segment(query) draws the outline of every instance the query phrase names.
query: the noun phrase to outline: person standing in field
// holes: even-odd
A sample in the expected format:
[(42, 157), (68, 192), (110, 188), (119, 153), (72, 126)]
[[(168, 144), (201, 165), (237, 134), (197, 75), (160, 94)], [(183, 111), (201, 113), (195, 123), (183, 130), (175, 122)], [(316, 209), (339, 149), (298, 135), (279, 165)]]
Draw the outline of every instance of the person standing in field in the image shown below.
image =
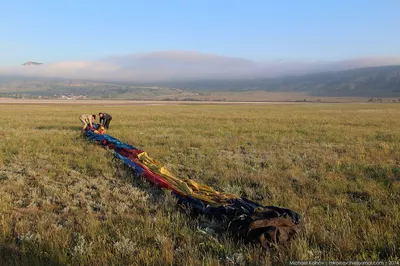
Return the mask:
[(101, 113), (100, 111), (99, 115), (100, 119), (100, 125), (103, 125), (107, 130), (109, 127), (109, 125), (112, 119), (112, 116), (110, 114), (106, 113)]
[(96, 120), (96, 115), (92, 114), (81, 114), (80, 117), (80, 121), (81, 121), (83, 125), (83, 130), (82, 128), (83, 132), (89, 124), (90, 127), (92, 127), (93, 120)]

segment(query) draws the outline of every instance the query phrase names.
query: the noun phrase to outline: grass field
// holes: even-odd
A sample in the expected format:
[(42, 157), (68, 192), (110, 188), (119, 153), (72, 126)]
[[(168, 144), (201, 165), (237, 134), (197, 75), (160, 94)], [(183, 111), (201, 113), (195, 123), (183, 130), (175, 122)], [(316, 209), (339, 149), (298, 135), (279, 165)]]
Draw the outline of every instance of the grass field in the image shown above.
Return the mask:
[[(235, 265), (273, 265), (286, 264), (292, 260), (400, 260), (400, 104), (238, 105), (110, 105), (42, 105), (38, 104), (0, 105), (0, 263), (4, 265), (66, 265)], [(288, 246), (266, 252), (257, 246), (245, 245), (225, 234), (213, 233), (214, 222), (201, 218), (194, 219), (175, 207), (174, 199), (145, 182), (136, 179), (113, 158), (111, 153), (83, 139), (80, 133), (81, 125), (78, 118), (81, 113), (96, 113), (100, 111), (110, 112), (114, 117), (108, 133), (123, 141), (145, 150), (179, 176), (188, 176), (222, 191), (244, 195), (265, 205), (277, 205), (297, 211), (304, 217), (305, 231)]]

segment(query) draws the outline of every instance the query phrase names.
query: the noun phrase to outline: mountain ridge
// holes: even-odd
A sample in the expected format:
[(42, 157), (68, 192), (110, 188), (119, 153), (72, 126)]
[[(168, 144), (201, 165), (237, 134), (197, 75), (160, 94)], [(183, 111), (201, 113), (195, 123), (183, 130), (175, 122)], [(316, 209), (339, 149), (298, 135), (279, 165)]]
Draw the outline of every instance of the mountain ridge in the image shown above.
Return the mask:
[(32, 61), (28, 61), (22, 64), (24, 66), (41, 65), (44, 63), (41, 63)]
[(339, 97), (400, 97), (400, 65), (357, 68), (337, 71), (328, 71), (303, 75), (295, 75), (270, 78), (222, 79), (201, 79), (189, 81), (179, 81), (146, 83), (115, 81), (97, 81), (93, 79), (70, 79), (43, 77), (0, 76), (0, 93), (19, 93), (31, 95), (77, 94), (88, 95), (92, 97), (103, 97), (111, 95), (116, 95), (123, 98), (138, 95), (153, 96), (171, 95), (175, 93), (192, 92), (241, 92), (254, 91), (277, 92), (305, 92), (309, 95), (314, 96)]

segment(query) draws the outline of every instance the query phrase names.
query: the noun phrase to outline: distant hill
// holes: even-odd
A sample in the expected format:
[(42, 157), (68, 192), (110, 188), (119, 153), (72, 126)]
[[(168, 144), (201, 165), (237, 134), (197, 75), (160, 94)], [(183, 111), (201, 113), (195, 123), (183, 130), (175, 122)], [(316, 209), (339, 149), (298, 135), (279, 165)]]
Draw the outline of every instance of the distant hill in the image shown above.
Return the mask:
[(86, 96), (87, 98), (122, 99), (151, 99), (158, 97), (180, 95), (186, 94), (183, 90), (156, 86), (144, 86), (128, 84), (123, 84), (99, 82), (87, 80), (69, 80), (50, 78), (33, 78), (11, 77), (0, 77), (0, 97), (15, 96), (53, 98), (62, 98), (62, 96), (72, 97), (75, 96)]
[(29, 61), (23, 64), (25, 66), (37, 65), (41, 65), (42, 63), (35, 62)]
[[(197, 93), (222, 92), (244, 92), (248, 91), (287, 92), (305, 93), (310, 96), (341, 97), (400, 97), (400, 66), (384, 66), (378, 67), (359, 68), (350, 70), (311, 74), (300, 76), (291, 76), (275, 78), (242, 79), (232, 80), (206, 80), (167, 82), (156, 84), (138, 84), (115, 82), (102, 82), (83, 80), (73, 80), (42, 78), (6, 77), (0, 77), (0, 93), (17, 94), (36, 96), (48, 96), (72, 94), (77, 95), (85, 95), (91, 98), (151, 99), (157, 97), (169, 96), (165, 98), (185, 95), (190, 96)], [(28, 65), (41, 64), (34, 62), (27, 62)]]
[(171, 82), (162, 84), (165, 86), (198, 91), (255, 91), (284, 92), (306, 92), (310, 95), (319, 96), (342, 96), (371, 97), (375, 96), (380, 97), (400, 97), (400, 66), (384, 66), (382, 67), (376, 67), (360, 68), (349, 70), (311, 74), (300, 76), (292, 76), (276, 78), (232, 80), (206, 80), (179, 82)]

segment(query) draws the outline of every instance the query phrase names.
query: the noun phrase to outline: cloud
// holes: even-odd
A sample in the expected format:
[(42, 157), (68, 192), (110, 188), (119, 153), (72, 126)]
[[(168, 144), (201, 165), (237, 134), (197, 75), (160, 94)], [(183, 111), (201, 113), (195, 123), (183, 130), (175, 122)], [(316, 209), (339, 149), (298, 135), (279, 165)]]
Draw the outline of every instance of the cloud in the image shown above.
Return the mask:
[(149, 82), (174, 81), (193, 79), (222, 79), (227, 78), (232, 79), (260, 77), (273, 77), (283, 75), (299, 75), (316, 72), (321, 72), (333, 70), (340, 70), (363, 67), (390, 65), (400, 64), (400, 57), (379, 57), (361, 58), (338, 61), (301, 61), (279, 60), (267, 62), (258, 62), (247, 59), (184, 51), (162, 51), (144, 54), (112, 56), (91, 61), (70, 61), (46, 63), (36, 66), (17, 66), (0, 68), (0, 75), (7, 76), (46, 77), (55, 78), (84, 79), (102, 81)]

